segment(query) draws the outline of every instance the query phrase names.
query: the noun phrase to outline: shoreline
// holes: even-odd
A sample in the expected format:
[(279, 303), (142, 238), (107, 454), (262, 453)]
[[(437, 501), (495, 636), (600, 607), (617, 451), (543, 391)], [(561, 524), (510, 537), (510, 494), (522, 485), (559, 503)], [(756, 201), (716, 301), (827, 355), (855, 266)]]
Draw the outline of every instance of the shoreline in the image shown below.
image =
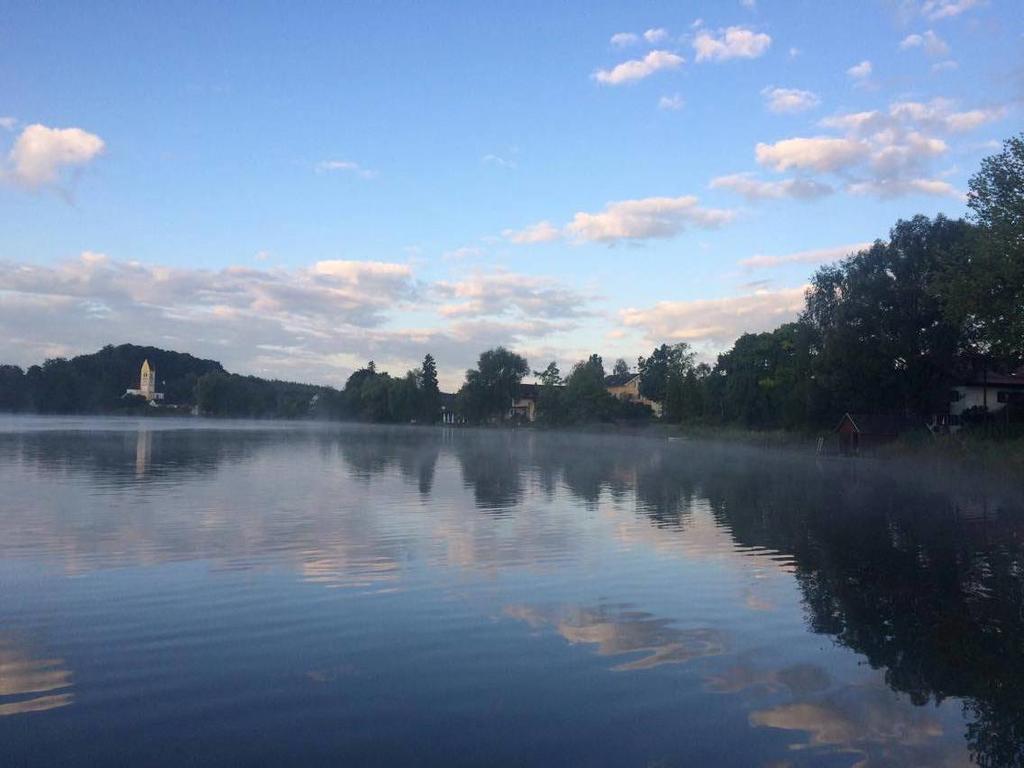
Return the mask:
[(818, 440), (823, 437), (828, 444), (832, 433), (777, 430), (758, 431), (739, 427), (687, 425), (652, 423), (637, 425), (603, 423), (553, 427), (535, 424), (519, 425), (486, 425), (398, 424), (322, 419), (243, 418), (147, 412), (139, 413), (95, 413), (47, 414), (16, 412), (0, 412), (0, 417), (16, 419), (38, 419), (46, 421), (89, 419), (109, 420), (115, 423), (176, 421), (185, 429), (188, 422), (207, 425), (220, 422), (225, 425), (296, 426), (350, 426), (418, 429), (464, 430), (469, 431), (579, 435), (657, 439), (672, 441), (700, 441), (744, 446), (764, 450), (779, 451), (823, 459), (844, 458), (858, 460), (930, 459), (954, 462), (963, 466), (1006, 468), (1024, 472), (1024, 437), (999, 438), (973, 434), (948, 435), (927, 437), (918, 434), (902, 436), (891, 442), (853, 456), (841, 456), (831, 449), (821, 454), (816, 453)]

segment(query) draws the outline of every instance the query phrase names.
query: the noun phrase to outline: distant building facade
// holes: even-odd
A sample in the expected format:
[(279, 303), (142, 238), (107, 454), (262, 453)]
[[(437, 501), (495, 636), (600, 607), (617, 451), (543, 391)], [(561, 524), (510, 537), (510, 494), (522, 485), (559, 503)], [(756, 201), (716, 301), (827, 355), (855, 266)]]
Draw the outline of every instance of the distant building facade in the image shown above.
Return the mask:
[(440, 392), (440, 422), (445, 425), (454, 425), (463, 423), (464, 421), (458, 413), (457, 408), (457, 399), (455, 393), (450, 393)]
[(164, 400), (164, 394), (157, 391), (156, 369), (150, 365), (147, 358), (141, 366), (139, 388), (130, 388), (125, 391), (124, 396), (136, 396), (145, 398), (151, 404)]
[(1011, 375), (984, 370), (977, 371), (964, 378), (950, 390), (948, 413), (936, 415), (931, 426), (933, 430), (937, 428), (947, 428), (951, 432), (956, 432), (962, 427), (964, 415), (969, 411), (993, 414), (1003, 411), (1011, 404), (1018, 404), (1024, 407), (1024, 368)]
[(647, 406), (653, 411), (655, 415), (660, 417), (662, 413), (662, 405), (643, 396), (640, 392), (640, 385), (641, 377), (639, 373), (625, 373), (605, 376), (604, 384), (609, 394), (623, 401), (639, 403)]
[(517, 396), (513, 399), (509, 414), (509, 418), (513, 420), (532, 422), (536, 421), (537, 408), (540, 386), (536, 384), (519, 384)]

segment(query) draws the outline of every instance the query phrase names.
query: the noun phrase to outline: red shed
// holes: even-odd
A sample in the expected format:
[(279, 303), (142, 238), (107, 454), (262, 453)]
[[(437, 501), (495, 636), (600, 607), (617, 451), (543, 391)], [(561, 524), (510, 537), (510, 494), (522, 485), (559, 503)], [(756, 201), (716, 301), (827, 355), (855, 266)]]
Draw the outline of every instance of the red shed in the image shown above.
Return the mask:
[(895, 416), (875, 414), (856, 414), (846, 413), (834, 430), (838, 437), (840, 452), (844, 454), (856, 454), (895, 440), (901, 434), (914, 426), (907, 419)]

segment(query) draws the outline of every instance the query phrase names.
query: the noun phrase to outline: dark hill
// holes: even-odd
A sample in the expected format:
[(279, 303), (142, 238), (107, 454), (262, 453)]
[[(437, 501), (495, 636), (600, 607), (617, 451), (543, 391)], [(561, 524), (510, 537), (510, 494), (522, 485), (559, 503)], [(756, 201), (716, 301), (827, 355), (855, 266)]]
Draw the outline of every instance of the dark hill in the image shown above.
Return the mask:
[(77, 356), (71, 359), (57, 358), (48, 360), (40, 366), (32, 366), (20, 377), (16, 368), (5, 366), (0, 371), (0, 408), (55, 413), (91, 413), (117, 410), (126, 406), (122, 396), (126, 389), (138, 387), (141, 364), (147, 359), (156, 370), (159, 391), (163, 392), (168, 403), (192, 405), (197, 381), (206, 374), (225, 372), (218, 361), (200, 359), (188, 354), (159, 349), (154, 347), (124, 344), (117, 346), (108, 345), (95, 353)]

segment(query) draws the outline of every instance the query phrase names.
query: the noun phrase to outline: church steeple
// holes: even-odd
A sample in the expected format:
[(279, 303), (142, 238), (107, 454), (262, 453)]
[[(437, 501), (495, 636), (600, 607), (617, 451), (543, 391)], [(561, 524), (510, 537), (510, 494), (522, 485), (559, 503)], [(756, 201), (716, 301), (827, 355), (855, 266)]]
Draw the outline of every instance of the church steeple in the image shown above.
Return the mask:
[(155, 369), (151, 367), (147, 358), (142, 364), (140, 376), (140, 384), (139, 388), (144, 397), (151, 400), (154, 397), (156, 389), (156, 373)]

